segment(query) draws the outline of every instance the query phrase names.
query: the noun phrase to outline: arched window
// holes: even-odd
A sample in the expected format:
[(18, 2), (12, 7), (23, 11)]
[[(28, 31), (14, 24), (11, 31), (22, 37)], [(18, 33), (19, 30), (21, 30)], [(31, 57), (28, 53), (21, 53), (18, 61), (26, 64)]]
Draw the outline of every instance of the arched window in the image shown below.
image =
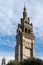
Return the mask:
[(27, 27), (25, 30), (25, 33), (27, 33)]
[(29, 25), (29, 22), (28, 23)]
[(19, 34), (20, 36), (20, 32), (19, 30)]
[(27, 21), (24, 22), (27, 24)]
[(29, 35), (30, 34), (30, 30), (28, 30)]

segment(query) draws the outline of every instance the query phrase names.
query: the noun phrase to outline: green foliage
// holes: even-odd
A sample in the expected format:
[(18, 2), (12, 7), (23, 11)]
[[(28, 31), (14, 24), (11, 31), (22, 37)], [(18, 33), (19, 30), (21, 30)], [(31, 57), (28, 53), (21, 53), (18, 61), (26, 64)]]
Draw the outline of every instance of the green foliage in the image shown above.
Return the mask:
[(23, 61), (23, 65), (43, 65), (42, 60), (33, 58), (31, 58)]
[(10, 61), (10, 63), (9, 61), (7, 65), (19, 65), (21, 64), (17, 61)]
[(18, 62), (19, 61), (12, 61), (8, 62), (8, 64), (6, 65), (43, 65), (43, 61), (39, 59), (33, 58), (29, 58), (27, 59), (26, 59), (22, 61)]

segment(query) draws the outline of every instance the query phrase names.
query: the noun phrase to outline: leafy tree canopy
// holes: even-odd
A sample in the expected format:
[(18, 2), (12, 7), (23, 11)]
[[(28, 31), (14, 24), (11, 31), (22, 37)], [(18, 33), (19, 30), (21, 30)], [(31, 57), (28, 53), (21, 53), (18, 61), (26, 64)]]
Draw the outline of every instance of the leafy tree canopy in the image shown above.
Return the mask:
[(30, 58), (26, 59), (22, 61), (18, 62), (20, 61), (12, 61), (8, 62), (8, 64), (6, 65), (43, 65), (43, 60), (34, 58)]

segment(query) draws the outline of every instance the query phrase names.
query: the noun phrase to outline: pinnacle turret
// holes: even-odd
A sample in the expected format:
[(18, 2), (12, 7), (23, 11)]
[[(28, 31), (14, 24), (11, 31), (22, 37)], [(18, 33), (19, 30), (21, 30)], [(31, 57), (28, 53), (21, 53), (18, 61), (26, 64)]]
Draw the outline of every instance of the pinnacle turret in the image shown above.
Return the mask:
[(24, 5), (23, 16), (24, 19), (27, 18), (27, 14), (26, 7)]

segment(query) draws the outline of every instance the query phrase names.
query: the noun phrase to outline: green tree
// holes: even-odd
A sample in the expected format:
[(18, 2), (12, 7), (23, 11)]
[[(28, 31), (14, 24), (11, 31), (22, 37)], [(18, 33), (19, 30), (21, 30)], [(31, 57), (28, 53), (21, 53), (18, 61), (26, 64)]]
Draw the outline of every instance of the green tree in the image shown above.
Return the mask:
[(8, 62), (8, 64), (6, 65), (43, 65), (43, 61), (39, 59), (33, 58), (30, 58), (23, 60), (19, 62), (17, 61), (12, 61)]
[(20, 65), (43, 65), (43, 61), (39, 59), (33, 58), (29, 58), (27, 59), (26, 59), (21, 62), (20, 61)]
[(9, 61), (7, 65), (19, 65), (21, 64), (17, 61), (10, 61), (10, 63)]

